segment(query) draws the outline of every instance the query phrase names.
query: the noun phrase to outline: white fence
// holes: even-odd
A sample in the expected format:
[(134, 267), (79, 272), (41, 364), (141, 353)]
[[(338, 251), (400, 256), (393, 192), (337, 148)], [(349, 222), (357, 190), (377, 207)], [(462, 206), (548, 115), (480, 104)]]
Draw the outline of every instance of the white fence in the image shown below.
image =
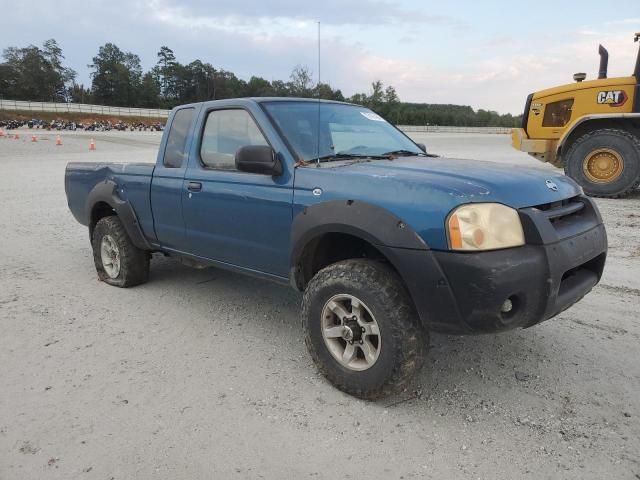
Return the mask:
[(512, 129), (504, 127), (469, 127), (447, 126), (438, 126), (434, 125), (420, 126), (406, 126), (398, 125), (399, 129), (406, 133), (415, 132), (425, 132), (448, 133), (471, 133), (494, 134), (510, 134)]
[(39, 102), (8, 100), (0, 99), (0, 110), (17, 111), (48, 112), (67, 113), (89, 113), (118, 116), (162, 118), (167, 118), (170, 110), (121, 107), (114, 107), (88, 104), (66, 103)]

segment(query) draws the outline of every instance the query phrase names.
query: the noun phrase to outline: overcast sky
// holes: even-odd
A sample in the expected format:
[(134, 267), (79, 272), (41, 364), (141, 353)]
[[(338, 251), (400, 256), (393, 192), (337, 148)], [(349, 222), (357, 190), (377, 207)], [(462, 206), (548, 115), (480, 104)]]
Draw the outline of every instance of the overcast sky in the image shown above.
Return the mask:
[(347, 95), (367, 90), (375, 78), (395, 87), (403, 101), (464, 104), (502, 112), (520, 113), (528, 92), (571, 81), (573, 72), (584, 71), (593, 79), (598, 69), (597, 43), (602, 42), (610, 51), (610, 76), (631, 74), (638, 48), (631, 38), (640, 28), (640, 5), (637, 0), (617, 0), (614, 5), (592, 1), (540, 1), (533, 2), (382, 0), (240, 0), (227, 1), (205, 0), (94, 0), (18, 1), (0, 0), (0, 48), (40, 43), (54, 37), (62, 47), (68, 64), (78, 72), (78, 82), (90, 84), (88, 65), (100, 46), (108, 41), (139, 55), (146, 70), (154, 65), (160, 45), (172, 47), (178, 60), (186, 64), (196, 57), (247, 79), (252, 75), (286, 80), (295, 64), (306, 64), (317, 74), (317, 20), (322, 24), (322, 79)]

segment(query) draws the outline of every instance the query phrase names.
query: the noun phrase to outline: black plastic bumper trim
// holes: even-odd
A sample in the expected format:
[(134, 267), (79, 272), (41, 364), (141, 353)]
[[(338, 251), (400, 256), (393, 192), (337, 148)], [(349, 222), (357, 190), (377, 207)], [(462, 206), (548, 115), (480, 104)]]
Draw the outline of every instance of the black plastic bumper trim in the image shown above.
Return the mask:
[[(596, 285), (601, 276), (605, 261), (607, 248), (606, 231), (601, 223), (580, 234), (546, 245), (530, 245), (502, 250), (472, 253), (409, 250), (386, 247), (383, 251), (399, 270), (412, 297), (419, 315), (425, 325), (432, 330), (446, 333), (461, 334), (489, 333), (518, 328), (526, 328), (553, 317), (580, 299)], [(514, 307), (511, 312), (501, 312), (503, 305), (508, 298)]]

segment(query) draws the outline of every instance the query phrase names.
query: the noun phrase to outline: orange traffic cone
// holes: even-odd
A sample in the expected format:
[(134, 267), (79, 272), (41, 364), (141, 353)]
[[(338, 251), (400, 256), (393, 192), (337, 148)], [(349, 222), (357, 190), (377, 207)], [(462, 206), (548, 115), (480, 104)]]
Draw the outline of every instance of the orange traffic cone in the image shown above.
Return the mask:
[(60, 135), (58, 135), (56, 139), (55, 145), (58, 146), (62, 146), (62, 143)]
[(90, 143), (89, 148), (90, 151), (94, 151), (96, 150), (96, 146), (94, 140), (95, 139), (91, 139)]
[(19, 133), (17, 133), (14, 135), (14, 139), (17, 140), (19, 140), (20, 136), (19, 137)]
[(5, 134), (4, 130), (0, 129), (0, 137), (4, 137), (5, 135)]
[(32, 137), (31, 141), (33, 142), (37, 142), (37, 138), (35, 134), (33, 134)]

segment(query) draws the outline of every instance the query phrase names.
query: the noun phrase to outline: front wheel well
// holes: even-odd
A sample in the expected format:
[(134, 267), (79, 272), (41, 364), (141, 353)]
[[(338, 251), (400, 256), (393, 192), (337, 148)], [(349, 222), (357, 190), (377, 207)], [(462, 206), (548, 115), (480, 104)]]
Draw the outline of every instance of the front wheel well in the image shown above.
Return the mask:
[(379, 261), (388, 264), (397, 274), (403, 284), (403, 277), (393, 264), (374, 244), (355, 235), (339, 232), (329, 232), (318, 236), (307, 243), (294, 266), (292, 282), (298, 290), (303, 291), (316, 273), (328, 266), (341, 261), (362, 258)]
[(404, 287), (415, 313), (417, 310), (414, 299), (401, 273), (391, 261), (372, 243), (355, 235), (339, 232), (332, 232), (319, 235), (307, 243), (292, 270), (292, 285), (300, 291), (305, 291), (306, 287), (317, 273), (330, 265), (346, 260), (359, 259), (375, 260), (385, 264), (397, 275), (399, 283)]
[(309, 282), (317, 272), (330, 265), (344, 260), (362, 258), (379, 260), (389, 264), (393, 267), (386, 257), (371, 243), (354, 235), (337, 232), (321, 234), (306, 244), (294, 268), (294, 274), (295, 286), (300, 290), (304, 290)]

